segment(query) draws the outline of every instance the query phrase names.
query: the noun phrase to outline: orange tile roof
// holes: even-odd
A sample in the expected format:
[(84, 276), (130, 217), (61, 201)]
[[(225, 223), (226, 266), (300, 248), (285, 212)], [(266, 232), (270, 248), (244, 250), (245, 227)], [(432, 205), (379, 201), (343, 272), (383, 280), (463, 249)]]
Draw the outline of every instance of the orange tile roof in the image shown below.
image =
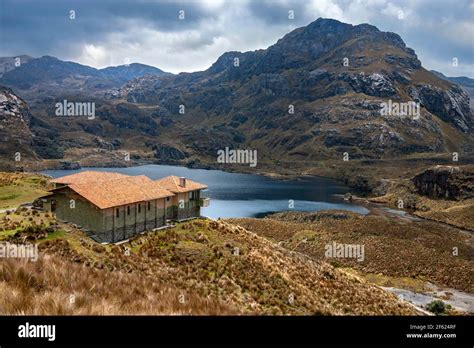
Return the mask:
[(77, 173), (57, 178), (52, 180), (53, 183), (66, 184), (72, 184), (77, 183), (75, 184), (90, 182), (95, 182), (108, 181), (121, 178), (130, 177), (127, 175), (114, 172), (89, 171), (83, 171)]
[[(83, 172), (57, 179), (54, 182), (63, 183), (67, 183), (68, 187), (101, 209), (151, 200), (174, 196), (174, 194), (159, 185), (154, 181), (143, 175), (137, 176), (129, 176), (116, 173), (96, 172), (95, 173), (102, 173), (98, 175), (91, 175), (92, 172)], [(58, 190), (64, 187), (60, 187), (53, 190)], [(74, 177), (72, 180), (67, 177)], [(85, 173), (83, 178), (81, 173)]]
[(177, 193), (182, 193), (197, 190), (206, 189), (207, 187), (206, 185), (198, 183), (186, 178), (186, 185), (187, 186), (183, 187), (179, 185), (180, 179), (178, 176), (170, 176), (157, 180), (156, 181), (159, 185), (172, 192)]

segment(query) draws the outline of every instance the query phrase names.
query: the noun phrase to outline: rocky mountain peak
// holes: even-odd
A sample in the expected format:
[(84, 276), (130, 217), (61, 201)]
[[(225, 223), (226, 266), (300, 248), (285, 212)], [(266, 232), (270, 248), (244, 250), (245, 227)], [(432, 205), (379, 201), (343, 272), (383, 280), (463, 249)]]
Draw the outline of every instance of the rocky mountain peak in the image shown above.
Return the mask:
[[(273, 47), (283, 46), (289, 48), (286, 46), (298, 42), (299, 47), (304, 44), (314, 47), (311, 51), (314, 58), (320, 53), (352, 39), (357, 39), (367, 36), (374, 40), (384, 41), (386, 43), (404, 49), (407, 47), (399, 35), (391, 32), (383, 32), (373, 25), (367, 24), (353, 25), (341, 22), (333, 19), (320, 18), (306, 26), (294, 30), (286, 35), (277, 42)], [(314, 46), (320, 48), (315, 50)]]

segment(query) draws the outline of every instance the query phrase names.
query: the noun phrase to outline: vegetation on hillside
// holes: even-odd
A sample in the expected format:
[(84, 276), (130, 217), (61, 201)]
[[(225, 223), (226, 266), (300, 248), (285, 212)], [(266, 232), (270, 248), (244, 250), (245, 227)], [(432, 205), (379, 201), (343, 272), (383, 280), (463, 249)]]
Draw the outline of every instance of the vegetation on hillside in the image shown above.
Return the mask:
[[(2, 261), (0, 275), (3, 297), (1, 307), (5, 314), (31, 313), (36, 314), (163, 314), (176, 313), (199, 314), (221, 314), (364, 315), (401, 315), (418, 314), (415, 309), (380, 288), (367, 284), (355, 277), (351, 277), (323, 262), (313, 261), (279, 247), (266, 239), (237, 226), (222, 221), (196, 220), (188, 223), (181, 223), (170, 229), (145, 234), (119, 246), (103, 246), (93, 242), (78, 231), (72, 230), (61, 236), (40, 242), (41, 260), (37, 263), (10, 260)], [(76, 295), (74, 305), (68, 302), (71, 295)]]
[(0, 172), (0, 210), (15, 207), (23, 203), (31, 202), (42, 195), (46, 194), (49, 183), (48, 179), (44, 175), (27, 173), (14, 173)]
[[(291, 212), (278, 213), (264, 219), (243, 218), (239, 219), (230, 219), (231, 222), (276, 242), (286, 248), (300, 252), (316, 260), (324, 260), (338, 267), (350, 267), (365, 273), (372, 273), (395, 277), (406, 277), (435, 283), (474, 293), (474, 256), (473, 237), (457, 229), (426, 221), (413, 221), (382, 216), (364, 216), (354, 213), (337, 211), (333, 212), (305, 213)], [(325, 257), (325, 246), (334, 242), (364, 245), (365, 257), (362, 262), (349, 258), (337, 258), (329, 259)]]

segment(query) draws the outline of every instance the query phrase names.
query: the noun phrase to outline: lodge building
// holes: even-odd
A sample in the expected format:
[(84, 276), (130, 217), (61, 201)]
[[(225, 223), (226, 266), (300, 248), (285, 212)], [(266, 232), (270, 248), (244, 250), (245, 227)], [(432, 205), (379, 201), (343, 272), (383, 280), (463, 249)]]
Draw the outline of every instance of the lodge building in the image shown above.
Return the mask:
[(209, 205), (209, 198), (201, 198), (201, 193), (207, 186), (182, 177), (169, 176), (159, 180), (153, 180), (143, 175), (131, 176), (118, 173), (91, 171), (77, 173), (52, 180), (55, 186), (43, 200), (44, 210), (53, 212), (57, 219), (73, 223), (89, 233), (90, 237), (99, 242), (106, 242), (113, 243), (130, 238), (138, 233), (163, 227), (167, 225), (170, 220), (179, 221), (200, 216), (200, 207)]

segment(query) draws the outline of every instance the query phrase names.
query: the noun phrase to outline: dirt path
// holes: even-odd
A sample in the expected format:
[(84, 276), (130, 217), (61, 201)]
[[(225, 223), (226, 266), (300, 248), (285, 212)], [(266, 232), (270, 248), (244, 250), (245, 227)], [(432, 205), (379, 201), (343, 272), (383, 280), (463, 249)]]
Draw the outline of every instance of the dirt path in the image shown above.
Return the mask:
[(425, 308), (426, 305), (434, 300), (440, 300), (452, 306), (456, 310), (461, 312), (474, 313), (474, 295), (454, 289), (445, 287), (441, 287), (430, 283), (428, 283), (429, 291), (417, 292), (407, 289), (403, 289), (392, 287), (382, 287), (382, 288), (395, 294), (398, 298), (411, 303), (420, 308)]

